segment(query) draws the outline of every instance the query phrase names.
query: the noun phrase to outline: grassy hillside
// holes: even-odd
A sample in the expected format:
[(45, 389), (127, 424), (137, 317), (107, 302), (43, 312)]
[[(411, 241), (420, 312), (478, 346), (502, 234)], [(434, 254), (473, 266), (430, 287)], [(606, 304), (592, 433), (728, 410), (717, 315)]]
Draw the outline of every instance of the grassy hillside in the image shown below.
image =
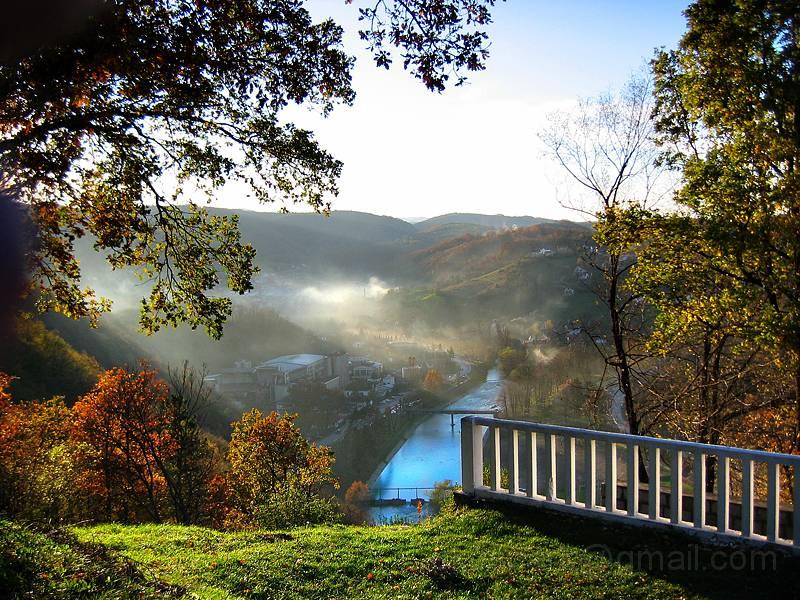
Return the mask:
[(0, 519), (0, 598), (73, 599), (77, 598), (108, 599), (163, 598), (185, 596), (184, 590), (161, 583), (149, 574), (145, 575), (133, 562), (111, 551), (106, 546), (79, 542), (75, 536), (65, 531), (44, 530)]
[[(456, 303), (469, 303), (480, 313), (493, 318), (498, 316), (534, 314), (541, 320), (549, 319), (557, 323), (578, 318), (590, 320), (592, 315), (598, 313), (594, 293), (574, 277), (575, 257), (525, 258), (490, 272), (441, 288), (441, 293), (450, 295)], [(572, 295), (565, 295), (565, 290), (572, 290)]]
[[(325, 526), (303, 528), (283, 533), (264, 532), (226, 533), (200, 528), (158, 525), (129, 526), (111, 525), (74, 529), (75, 539), (61, 538), (54, 540), (7, 523), (0, 527), (0, 586), (22, 598), (26, 592), (37, 598), (84, 597), (135, 597), (137, 589), (147, 597), (186, 595), (212, 599), (243, 598), (601, 598), (701, 598), (700, 581), (680, 585), (615, 562), (579, 546), (562, 542), (530, 526), (515, 523), (494, 511), (472, 510), (435, 519), (418, 526), (363, 527)], [(97, 576), (105, 572), (109, 579)]]

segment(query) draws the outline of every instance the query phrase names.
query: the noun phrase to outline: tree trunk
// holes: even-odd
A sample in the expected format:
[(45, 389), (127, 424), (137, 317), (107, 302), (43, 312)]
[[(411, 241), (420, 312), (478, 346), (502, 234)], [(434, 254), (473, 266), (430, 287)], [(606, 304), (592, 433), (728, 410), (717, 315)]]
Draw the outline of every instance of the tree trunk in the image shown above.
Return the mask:
[[(625, 346), (625, 335), (623, 331), (622, 316), (618, 308), (618, 293), (621, 277), (619, 267), (620, 255), (616, 254), (610, 257), (611, 265), (609, 276), (609, 283), (608, 304), (612, 328), (612, 336), (614, 344), (616, 359), (614, 365), (616, 370), (619, 387), (624, 396), (626, 416), (628, 421), (629, 433), (633, 435), (641, 435), (641, 427), (635, 406), (630, 365), (628, 361), (627, 350)], [(642, 483), (649, 483), (649, 476), (643, 454), (639, 451), (639, 478)]]

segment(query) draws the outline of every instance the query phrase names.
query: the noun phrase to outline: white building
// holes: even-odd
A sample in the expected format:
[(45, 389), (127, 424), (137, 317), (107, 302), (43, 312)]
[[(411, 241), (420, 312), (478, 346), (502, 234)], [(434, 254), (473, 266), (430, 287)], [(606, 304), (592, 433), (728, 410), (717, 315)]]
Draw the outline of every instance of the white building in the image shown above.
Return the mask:
[(280, 374), (282, 379), (281, 383), (287, 385), (292, 383), (329, 380), (331, 376), (331, 363), (329, 357), (323, 355), (309, 354), (295, 354), (276, 357), (257, 366), (256, 370), (274, 371)]
[(383, 364), (381, 363), (364, 358), (353, 358), (350, 362), (350, 377), (354, 379), (371, 380), (379, 379), (383, 373)]

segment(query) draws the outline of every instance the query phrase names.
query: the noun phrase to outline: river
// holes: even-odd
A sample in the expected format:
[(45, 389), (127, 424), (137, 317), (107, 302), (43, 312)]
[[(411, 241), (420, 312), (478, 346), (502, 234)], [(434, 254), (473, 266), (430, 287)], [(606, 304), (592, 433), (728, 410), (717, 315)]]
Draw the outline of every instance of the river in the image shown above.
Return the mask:
[[(390, 459), (371, 486), (376, 497), (390, 498), (398, 496), (398, 492), (389, 488), (431, 488), (434, 483), (448, 479), (455, 483), (460, 483), (460, 418), (465, 415), (455, 415), (455, 427), (451, 426), (451, 416), (446, 414), (433, 414), (414, 429)], [(478, 387), (449, 404), (447, 408), (489, 409), (495, 406), (502, 387), (501, 375), (496, 368), (488, 372), (486, 381)], [(370, 512), (372, 519), (378, 523), (404, 519), (414, 519), (417, 515), (417, 507), (407, 504), (402, 506), (373, 507)], [(400, 490), (399, 497), (409, 499), (415, 496), (415, 490)], [(419, 489), (419, 497), (428, 498), (429, 490)]]

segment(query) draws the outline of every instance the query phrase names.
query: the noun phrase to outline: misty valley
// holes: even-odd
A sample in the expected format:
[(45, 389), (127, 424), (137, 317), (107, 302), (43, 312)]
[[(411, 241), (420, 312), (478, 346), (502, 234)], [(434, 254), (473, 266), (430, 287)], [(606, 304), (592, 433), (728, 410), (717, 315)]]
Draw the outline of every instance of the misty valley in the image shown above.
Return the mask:
[(795, 0), (686, 0), (578, 2), (495, 0), (30, 0), (6, 3), (0, 25), (0, 600), (197, 598), (212, 600), (594, 598), (634, 600), (800, 598), (800, 4)]
[[(456, 453), (458, 428), (433, 411), (462, 405), (495, 410), (507, 417), (581, 426), (615, 427), (608, 401), (592, 415), (581, 409), (587, 390), (593, 389), (602, 375), (602, 364), (579, 323), (600, 323), (589, 267), (581, 261), (593, 232), (587, 224), (522, 217), (451, 214), (415, 223), (363, 213), (335, 212), (329, 217), (312, 214), (278, 214), (238, 212), (242, 233), (254, 244), (262, 260), (255, 293), (234, 300), (234, 310), (220, 341), (212, 340), (201, 330), (167, 328), (149, 337), (138, 334), (136, 303), (144, 291), (130, 273), (111, 272), (86, 242), (80, 255), (87, 283), (114, 301), (115, 311), (102, 319), (99, 328), (51, 314), (25, 325), (3, 359), (16, 376), (10, 390), (23, 400), (63, 394), (70, 403), (90, 388), (98, 369), (149, 364), (165, 375), (185, 363), (202, 374), (209, 396), (202, 409), (202, 426), (223, 443), (231, 435), (230, 424), (250, 409), (293, 413), (306, 438), (331, 448), (336, 458), (333, 469), (344, 490), (357, 480), (369, 483), (377, 497), (392, 491), (384, 488), (427, 488), (406, 498), (429, 500), (431, 490), (441, 481), (459, 482), (452, 469), (427, 469), (416, 475), (406, 468), (405, 481), (380, 475), (406, 441), (413, 444), (415, 428), (442, 422), (446, 436), (428, 449), (431, 457)], [(474, 403), (488, 372), (494, 373), (493, 393)]]

